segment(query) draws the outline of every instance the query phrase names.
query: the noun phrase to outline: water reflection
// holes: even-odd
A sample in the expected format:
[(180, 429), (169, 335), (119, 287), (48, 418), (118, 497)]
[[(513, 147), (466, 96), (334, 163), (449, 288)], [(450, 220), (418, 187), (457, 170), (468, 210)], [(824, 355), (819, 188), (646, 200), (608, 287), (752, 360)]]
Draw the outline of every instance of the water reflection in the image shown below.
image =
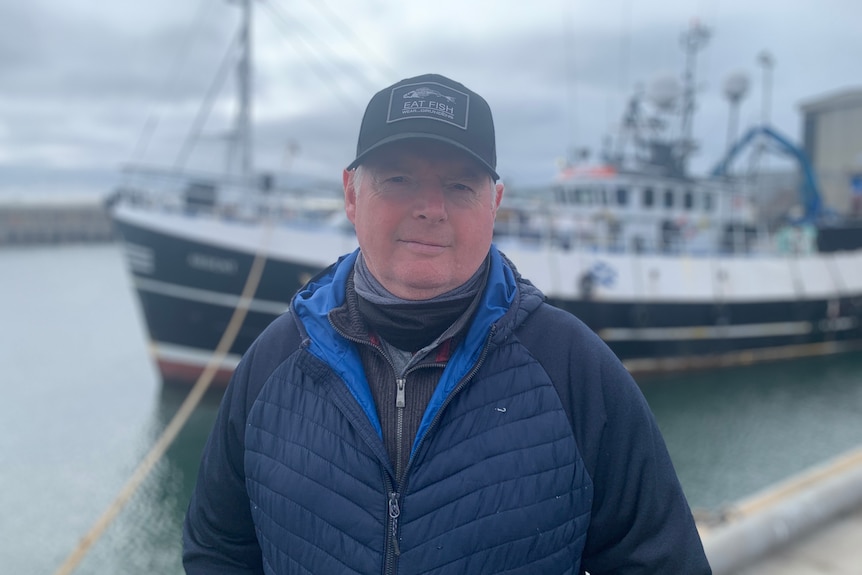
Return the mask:
[(862, 353), (811, 359), (667, 378), (643, 383), (643, 390), (657, 418), (690, 503), (697, 508), (717, 509), (862, 443)]
[[(181, 536), (182, 522), (197, 473), (201, 452), (216, 415), (219, 397), (216, 393), (204, 398), (176, 439), (102, 538), (92, 549), (80, 567), (79, 573), (102, 574), (106, 573), (145, 574), (182, 574), (181, 557)], [(142, 445), (141, 458), (155, 442), (185, 398), (187, 390), (163, 385), (155, 402), (151, 422), (145, 435), (146, 445)]]

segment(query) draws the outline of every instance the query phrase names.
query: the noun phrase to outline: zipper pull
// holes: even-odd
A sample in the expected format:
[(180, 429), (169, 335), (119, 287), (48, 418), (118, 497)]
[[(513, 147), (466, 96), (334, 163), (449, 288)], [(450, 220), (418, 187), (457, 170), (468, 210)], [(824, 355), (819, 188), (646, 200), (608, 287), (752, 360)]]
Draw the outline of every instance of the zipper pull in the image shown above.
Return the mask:
[(406, 406), (405, 393), (405, 388), (406, 378), (397, 378), (396, 381), (397, 386), (396, 403), (396, 408), (403, 408)]
[(393, 549), (396, 556), (400, 556), (400, 547), (398, 541), (398, 519), (400, 515), (400, 509), (398, 501), (398, 494), (395, 492), (390, 492), (388, 506), (391, 528), (391, 533), (393, 545)]

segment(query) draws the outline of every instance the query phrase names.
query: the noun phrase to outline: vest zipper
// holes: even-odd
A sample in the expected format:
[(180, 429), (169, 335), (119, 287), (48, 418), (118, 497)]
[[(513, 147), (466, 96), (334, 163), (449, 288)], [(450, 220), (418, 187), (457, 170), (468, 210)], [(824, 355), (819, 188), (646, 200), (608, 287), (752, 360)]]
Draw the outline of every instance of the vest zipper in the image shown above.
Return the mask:
[(390, 520), (390, 534), (392, 538), (392, 543), (395, 556), (400, 556), (400, 547), (398, 541), (398, 518), (400, 517), (399, 494), (396, 492), (390, 492), (389, 497), (388, 508)]
[(388, 513), (385, 550), (384, 559), (384, 575), (394, 575), (396, 571), (397, 558), (400, 556), (400, 546), (398, 542), (398, 521), (401, 513), (400, 508), (400, 494), (393, 490), (393, 484), (391, 480), (386, 482), (386, 486), (388, 490), (388, 503), (387, 507)]
[(405, 396), (405, 391), (406, 377), (397, 377), (396, 380), (396, 457), (396, 481), (401, 482), (403, 448), (402, 444), (403, 440), (403, 431), (404, 415), (406, 403)]

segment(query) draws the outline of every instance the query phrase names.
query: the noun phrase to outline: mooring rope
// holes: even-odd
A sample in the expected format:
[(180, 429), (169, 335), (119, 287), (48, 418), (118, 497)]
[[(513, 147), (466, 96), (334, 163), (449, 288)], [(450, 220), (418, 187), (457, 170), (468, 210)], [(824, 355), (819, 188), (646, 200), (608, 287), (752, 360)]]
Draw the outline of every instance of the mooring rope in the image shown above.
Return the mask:
[(266, 251), (272, 228), (272, 222), (267, 220), (259, 249), (255, 255), (240, 297), (229, 322), (210, 360), (176, 413), (142, 461), (135, 470), (112, 503), (82, 538), (76, 548), (56, 571), (54, 575), (69, 575), (77, 567), (91, 547), (95, 544), (137, 490), (141, 484), (175, 439), (207, 391), (220, 365), (230, 349), (247, 314), (250, 304), (259, 284), (267, 258)]

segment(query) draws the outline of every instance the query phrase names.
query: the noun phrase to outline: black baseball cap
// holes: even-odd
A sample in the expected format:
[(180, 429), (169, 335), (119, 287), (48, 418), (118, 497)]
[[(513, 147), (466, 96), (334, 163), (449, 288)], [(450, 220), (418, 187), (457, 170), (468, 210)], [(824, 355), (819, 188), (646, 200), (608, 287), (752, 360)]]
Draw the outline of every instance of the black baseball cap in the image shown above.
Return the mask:
[(499, 179), (496, 169), (496, 152), (494, 124), (490, 108), (486, 100), (463, 85), (439, 74), (427, 74), (403, 80), (376, 93), (367, 106), (360, 128), (356, 157), (346, 169), (351, 170), (360, 165), (370, 152), (392, 142), (409, 139), (429, 139), (447, 143), (468, 153), (490, 172), (495, 180)]

